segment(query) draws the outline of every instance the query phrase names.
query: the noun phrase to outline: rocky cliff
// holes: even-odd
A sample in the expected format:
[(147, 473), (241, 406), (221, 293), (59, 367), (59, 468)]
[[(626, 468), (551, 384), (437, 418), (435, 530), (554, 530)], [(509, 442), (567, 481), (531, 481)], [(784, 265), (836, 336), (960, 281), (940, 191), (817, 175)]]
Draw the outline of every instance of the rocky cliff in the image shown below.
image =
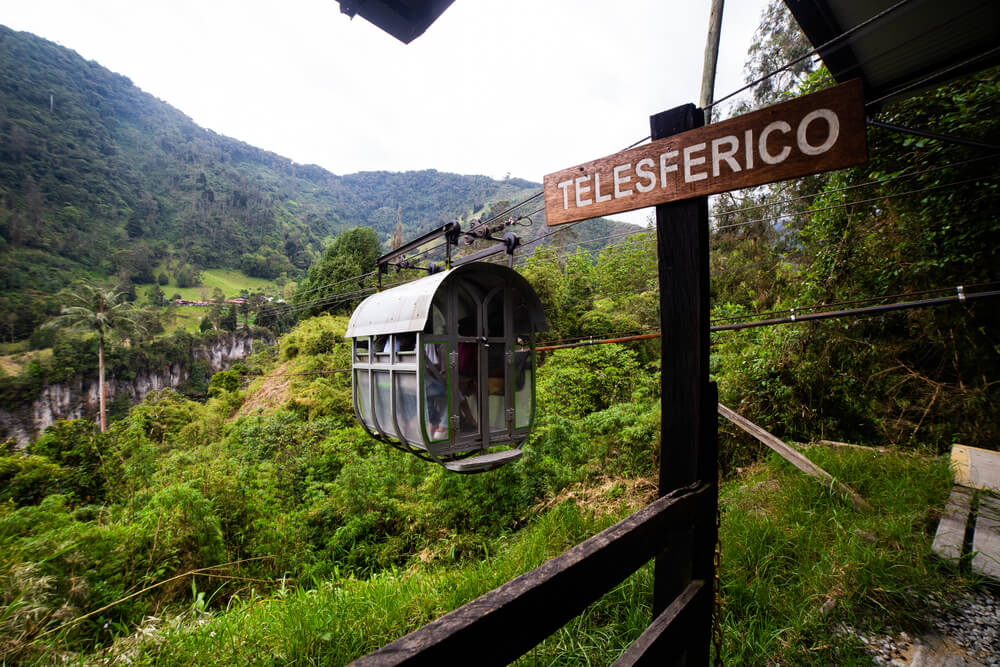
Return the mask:
[[(33, 401), (9, 410), (0, 408), (0, 439), (10, 439), (22, 447), (56, 421), (96, 416), (98, 411), (98, 377), (78, 377), (63, 383), (47, 385)], [(177, 388), (188, 382), (194, 362), (205, 362), (212, 373), (227, 369), (235, 362), (252, 354), (255, 344), (270, 343), (238, 333), (224, 334), (211, 343), (195, 346), (191, 351), (191, 358), (188, 363), (173, 363), (166, 367), (140, 371), (130, 378), (119, 378), (111, 368), (106, 379), (108, 403), (127, 395), (129, 405), (139, 403), (151, 392), (169, 387)]]

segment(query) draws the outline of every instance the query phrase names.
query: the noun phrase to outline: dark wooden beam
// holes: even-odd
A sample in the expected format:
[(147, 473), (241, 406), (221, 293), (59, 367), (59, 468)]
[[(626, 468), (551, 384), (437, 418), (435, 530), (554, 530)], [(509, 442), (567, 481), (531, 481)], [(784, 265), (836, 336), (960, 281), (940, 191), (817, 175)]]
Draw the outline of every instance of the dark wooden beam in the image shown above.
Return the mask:
[(685, 589), (653, 622), (614, 664), (614, 667), (629, 667), (643, 665), (654, 665), (658, 667), (683, 662), (684, 655), (677, 652), (676, 647), (686, 643), (685, 639), (695, 628), (696, 617), (703, 606), (700, 602), (709, 594), (710, 599), (711, 587), (706, 588), (704, 580), (693, 580)]
[(701, 515), (708, 511), (714, 492), (710, 486), (702, 484), (678, 489), (615, 525), (523, 575), (355, 662), (358, 666), (383, 665), (443, 665), (469, 662), (477, 665), (505, 665), (524, 654), (637, 570), (666, 547), (674, 526), (688, 524), (691, 516)]
[[(694, 516), (688, 526), (671, 536), (670, 547), (656, 559), (654, 583), (653, 612), (657, 618), (694, 578), (705, 579), (710, 598), (714, 571), (712, 555), (715, 539), (715, 511), (717, 500), (717, 419), (715, 415), (715, 390), (709, 379), (709, 311), (708, 208), (707, 196), (657, 205), (656, 213), (661, 330), (661, 427), (659, 493), (663, 495), (700, 480), (712, 487), (712, 500), (706, 514)], [(650, 117), (651, 136), (654, 141), (703, 126), (705, 117), (700, 109), (690, 103)], [(699, 630), (682, 638), (690, 647), (688, 654), (693, 664), (707, 664), (711, 625), (710, 616), (700, 618), (695, 627)]]

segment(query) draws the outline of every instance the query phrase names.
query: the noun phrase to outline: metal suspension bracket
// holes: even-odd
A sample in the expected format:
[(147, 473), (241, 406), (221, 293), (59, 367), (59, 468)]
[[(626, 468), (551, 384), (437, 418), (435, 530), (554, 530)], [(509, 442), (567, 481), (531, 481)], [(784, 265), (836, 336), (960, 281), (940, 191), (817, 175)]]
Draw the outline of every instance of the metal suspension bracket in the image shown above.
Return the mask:
[[(463, 264), (479, 260), (505, 251), (509, 257), (508, 266), (513, 268), (513, 252), (520, 244), (520, 237), (512, 232), (505, 232), (501, 238), (494, 235), (509, 226), (516, 224), (517, 220), (512, 217), (491, 226), (479, 223), (469, 231), (462, 231), (459, 221), (451, 221), (383, 255), (376, 260), (378, 279), (378, 291), (382, 289), (382, 274), (387, 274), (390, 266), (399, 271), (405, 269), (417, 269), (424, 270), (431, 274)], [(406, 256), (428, 243), (441, 237), (445, 238), (446, 259), (443, 267), (438, 264), (419, 266)], [(460, 236), (465, 236), (467, 241), (471, 239), (479, 239), (493, 241), (498, 244), (453, 261), (452, 256), (452, 246), (458, 246)], [(417, 254), (424, 254), (426, 250)]]
[(520, 237), (516, 234), (512, 232), (506, 232), (502, 238), (508, 258), (508, 267), (513, 269), (514, 253), (515, 249), (520, 245)]
[[(390, 264), (399, 266), (400, 262), (407, 263), (406, 255), (415, 251), (424, 245), (443, 236), (446, 240), (446, 246), (448, 250), (448, 268), (450, 268), (450, 246), (457, 244), (458, 235), (461, 231), (459, 223), (451, 221), (379, 257), (376, 261), (380, 275), (387, 272)], [(400, 268), (425, 268), (414, 265), (408, 265)]]
[(405, 269), (413, 269), (426, 271), (430, 275), (441, 271), (443, 268), (440, 264), (434, 263), (423, 266), (416, 264), (411, 260), (404, 258), (390, 265), (391, 266), (395, 267), (397, 273)]

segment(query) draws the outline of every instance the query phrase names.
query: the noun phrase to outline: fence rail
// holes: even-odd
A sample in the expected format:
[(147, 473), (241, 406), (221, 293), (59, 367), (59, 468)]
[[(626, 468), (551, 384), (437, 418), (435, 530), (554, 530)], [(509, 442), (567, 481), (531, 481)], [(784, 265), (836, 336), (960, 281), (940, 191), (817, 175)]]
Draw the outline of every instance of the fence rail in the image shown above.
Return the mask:
[[(353, 663), (361, 667), (376, 665), (435, 665), (473, 662), (478, 665), (504, 665), (524, 654), (672, 544), (672, 537), (691, 528), (693, 518), (714, 521), (715, 486), (699, 482), (667, 494), (627, 518), (534, 569)], [(703, 593), (712, 589), (699, 579), (690, 583), (622, 657), (621, 664), (653, 664), (650, 659), (660, 654), (668, 637), (684, 636), (684, 622), (698, 615), (690, 611), (711, 598)]]

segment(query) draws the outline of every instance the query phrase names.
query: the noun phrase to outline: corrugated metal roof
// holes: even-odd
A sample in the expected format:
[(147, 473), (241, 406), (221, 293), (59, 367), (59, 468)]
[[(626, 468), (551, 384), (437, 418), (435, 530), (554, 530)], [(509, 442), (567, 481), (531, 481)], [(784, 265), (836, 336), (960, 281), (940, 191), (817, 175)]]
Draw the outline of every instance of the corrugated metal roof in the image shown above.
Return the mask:
[[(1000, 63), (1000, 1), (987, 0), (784, 0), (814, 47), (825, 46), (818, 52), (836, 81), (841, 82), (860, 77), (865, 83), (865, 99), (869, 101), (914, 93), (928, 86)], [(843, 39), (835, 39), (883, 12), (884, 16), (857, 30)]]
[(527, 303), (530, 317), (537, 332), (547, 329), (543, 308), (537, 296), (526, 279), (510, 268), (495, 264), (479, 262), (464, 265), (419, 279), (369, 296), (357, 307), (351, 317), (345, 334), (345, 338), (423, 331), (434, 296), (448, 280), (460, 276), (473, 281), (484, 276), (499, 278), (516, 286)]

